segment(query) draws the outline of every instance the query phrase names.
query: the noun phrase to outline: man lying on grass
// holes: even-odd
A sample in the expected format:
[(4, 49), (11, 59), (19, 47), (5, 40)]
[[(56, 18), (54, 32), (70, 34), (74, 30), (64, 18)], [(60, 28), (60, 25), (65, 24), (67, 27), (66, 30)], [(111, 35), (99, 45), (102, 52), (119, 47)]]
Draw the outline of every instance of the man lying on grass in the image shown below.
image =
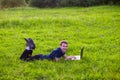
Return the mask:
[(42, 60), (46, 59), (51, 60), (59, 61), (62, 56), (65, 60), (80, 60), (80, 58), (82, 58), (83, 49), (81, 49), (81, 53), (80, 56), (68, 56), (67, 58), (66, 53), (68, 46), (68, 42), (64, 40), (60, 42), (60, 47), (54, 50), (49, 54), (48, 55), (38, 54), (34, 56), (32, 56), (32, 53), (35, 48), (35, 46), (34, 41), (30, 38), (25, 38), (26, 42), (26, 48), (22, 54), (20, 58), (21, 60), (28, 61), (38, 60)]

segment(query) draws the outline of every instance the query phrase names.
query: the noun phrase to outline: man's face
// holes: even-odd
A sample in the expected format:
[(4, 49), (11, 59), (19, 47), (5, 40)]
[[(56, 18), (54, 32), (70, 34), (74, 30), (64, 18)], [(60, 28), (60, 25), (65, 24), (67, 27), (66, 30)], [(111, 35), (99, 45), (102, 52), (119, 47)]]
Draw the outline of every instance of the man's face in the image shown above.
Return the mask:
[(62, 43), (62, 45), (60, 47), (62, 51), (62, 52), (66, 52), (67, 48), (68, 48), (68, 44)]

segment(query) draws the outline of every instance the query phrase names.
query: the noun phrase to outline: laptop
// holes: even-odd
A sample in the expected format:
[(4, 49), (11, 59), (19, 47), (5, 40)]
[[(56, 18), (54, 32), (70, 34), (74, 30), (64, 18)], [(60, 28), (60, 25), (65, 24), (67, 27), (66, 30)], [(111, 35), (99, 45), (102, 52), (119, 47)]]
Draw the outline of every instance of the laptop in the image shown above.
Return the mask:
[(83, 58), (83, 54), (84, 48), (83, 46), (81, 49), (80, 55), (73, 56), (69, 56), (68, 59), (71, 60), (79, 60)]

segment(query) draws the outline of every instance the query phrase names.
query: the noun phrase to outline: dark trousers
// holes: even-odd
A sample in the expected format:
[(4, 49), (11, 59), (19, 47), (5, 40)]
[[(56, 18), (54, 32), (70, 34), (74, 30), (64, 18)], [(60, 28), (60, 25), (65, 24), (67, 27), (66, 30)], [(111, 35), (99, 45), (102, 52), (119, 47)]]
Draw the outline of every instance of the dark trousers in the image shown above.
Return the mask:
[(48, 56), (49, 55), (38, 54), (38, 55), (33, 56), (32, 55), (31, 60), (39, 60), (50, 59)]

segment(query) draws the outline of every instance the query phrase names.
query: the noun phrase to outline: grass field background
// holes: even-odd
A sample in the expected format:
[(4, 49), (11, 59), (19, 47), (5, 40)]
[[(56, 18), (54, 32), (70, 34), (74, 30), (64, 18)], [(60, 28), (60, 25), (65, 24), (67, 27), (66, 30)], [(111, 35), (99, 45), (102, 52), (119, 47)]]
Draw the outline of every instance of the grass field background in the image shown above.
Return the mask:
[[(34, 8), (28, 8), (30, 7), (22, 8), (15, 8), (0, 10), (0, 80), (85, 80), (83, 79), (90, 80), (120, 80), (120, 7), (118, 6), (97, 6), (95, 7), (90, 7), (84, 8), (80, 7), (76, 7), (56, 8), (40, 8), (42, 9)], [(43, 54), (47, 54), (49, 53), (56, 48), (59, 47), (59, 42), (62, 40), (67, 40), (69, 44), (69, 46), (68, 50), (66, 54), (69, 55), (79, 55), (80, 50), (83, 45), (85, 47), (83, 59), (79, 61), (64, 61), (62, 58), (60, 62), (49, 61), (47, 60), (42, 61), (38, 60), (33, 62), (26, 62), (19, 60), (20, 55), (21, 55), (25, 48), (25, 43), (24, 38), (29, 38), (29, 37), (33, 39), (35, 41), (37, 48), (34, 50), (33, 55), (41, 53)]]

